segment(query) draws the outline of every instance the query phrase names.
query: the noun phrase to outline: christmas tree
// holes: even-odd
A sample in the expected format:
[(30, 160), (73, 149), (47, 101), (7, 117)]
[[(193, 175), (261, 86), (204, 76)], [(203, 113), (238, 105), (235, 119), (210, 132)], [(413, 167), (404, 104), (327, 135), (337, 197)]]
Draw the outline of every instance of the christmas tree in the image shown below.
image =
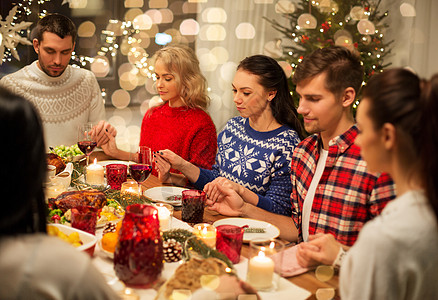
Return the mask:
[[(392, 41), (384, 42), (384, 32), (388, 25), (383, 21), (388, 15), (388, 11), (380, 12), (379, 8), (381, 0), (372, 1), (350, 0), (301, 0), (295, 6), (292, 2), (278, 1), (284, 4), (279, 7), (280, 11), (289, 21), (289, 26), (284, 26), (275, 20), (268, 20), (276, 30), (284, 34), (284, 40), (290, 41), (283, 47), (283, 55), (280, 59), (288, 62), (293, 70), (300, 63), (304, 56), (319, 48), (327, 47), (335, 45), (343, 46), (358, 54), (362, 61), (365, 72), (364, 83), (376, 72), (380, 72), (390, 64), (384, 64), (384, 58), (391, 53), (390, 46)], [(290, 79), (291, 92), (295, 90), (295, 86)], [(297, 102), (297, 96), (293, 95)], [(354, 108), (358, 105), (357, 101)]]

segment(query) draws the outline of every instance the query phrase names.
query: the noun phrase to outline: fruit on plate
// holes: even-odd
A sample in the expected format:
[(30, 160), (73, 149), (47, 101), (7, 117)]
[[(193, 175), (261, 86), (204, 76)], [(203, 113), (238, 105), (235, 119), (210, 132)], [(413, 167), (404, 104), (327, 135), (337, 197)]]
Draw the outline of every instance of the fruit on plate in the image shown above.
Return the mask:
[(73, 232), (68, 235), (60, 230), (59, 231), (59, 227), (49, 226), (47, 228), (47, 233), (52, 236), (56, 236), (69, 243), (76, 247), (82, 246), (83, 244), (81, 240), (78, 232)]
[(56, 173), (56, 175), (63, 171), (66, 167), (66, 165), (64, 161), (61, 157), (54, 153), (47, 153), (47, 163), (48, 165), (52, 165), (56, 167), (55, 175)]
[(54, 199), (49, 199), (49, 205), (54, 209), (58, 208), (64, 213), (68, 210), (75, 207), (80, 206), (91, 206), (95, 207), (99, 209), (103, 207), (107, 203), (105, 194), (100, 191), (91, 189), (93, 190), (76, 191), (72, 191), (64, 192)]
[(107, 227), (112, 227), (114, 226), (112, 223), (108, 223), (104, 229), (105, 234), (104, 232), (101, 242), (102, 248), (107, 251), (113, 253), (115, 252), (115, 249), (118, 239), (119, 232), (122, 224), (122, 222), (117, 222), (114, 228), (109, 231), (108, 231)]

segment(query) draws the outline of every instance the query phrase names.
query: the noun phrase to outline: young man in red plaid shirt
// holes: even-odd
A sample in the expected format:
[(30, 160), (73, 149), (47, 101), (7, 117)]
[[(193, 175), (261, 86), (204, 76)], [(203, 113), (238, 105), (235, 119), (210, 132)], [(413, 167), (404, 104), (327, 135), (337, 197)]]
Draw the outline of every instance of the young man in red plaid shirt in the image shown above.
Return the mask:
[(221, 195), (207, 201), (212, 209), (226, 215), (249, 217), (269, 222), (279, 227), (282, 239), (304, 241), (318, 233), (332, 233), (339, 242), (350, 247), (355, 241), (364, 223), (379, 214), (388, 201), (395, 197), (394, 184), (386, 174), (372, 174), (367, 172), (365, 163), (360, 156), (359, 148), (354, 145), (357, 129), (351, 109), (363, 79), (363, 69), (358, 57), (344, 47), (331, 47), (317, 50), (304, 58), (296, 70), (293, 78), (297, 87), (296, 91), (300, 96), (298, 111), (303, 117), (304, 127), (310, 135), (295, 148), (292, 160), (291, 175), (293, 190), (291, 197), (293, 216), (293, 222), (287, 217), (271, 214), (243, 201), (227, 183), (216, 186)]

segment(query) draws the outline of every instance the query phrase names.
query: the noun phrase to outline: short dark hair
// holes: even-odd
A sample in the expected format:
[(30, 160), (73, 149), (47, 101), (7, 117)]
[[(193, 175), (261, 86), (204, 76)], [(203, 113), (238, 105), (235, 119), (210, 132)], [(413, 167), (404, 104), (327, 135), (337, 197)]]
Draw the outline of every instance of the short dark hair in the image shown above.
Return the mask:
[(241, 69), (258, 76), (258, 83), (268, 91), (276, 91), (276, 95), (270, 102), (270, 106), (273, 116), (278, 123), (288, 126), (296, 131), (302, 140), (304, 137), (304, 132), (303, 127), (298, 118), (298, 114), (292, 97), (290, 93), (286, 76), (284, 71), (277, 61), (265, 55), (253, 55), (242, 60), (238, 66), (237, 70)]
[(363, 81), (364, 71), (359, 56), (344, 47), (338, 46), (316, 49), (314, 52), (304, 57), (302, 61), (297, 67), (292, 78), (295, 85), (302, 81), (323, 73), (326, 72), (326, 89), (337, 96), (340, 96), (346, 88), (351, 87), (355, 90), (357, 96)]
[(49, 32), (53, 33), (57, 35), (62, 39), (67, 36), (71, 36), (73, 44), (76, 41), (77, 33), (76, 27), (72, 21), (72, 20), (65, 16), (60, 14), (49, 14), (38, 21), (37, 25), (35, 29), (35, 34), (34, 38), (35, 38), (40, 42), (42, 41), (44, 32)]
[(47, 167), (47, 160), (45, 151), (43, 131), (40, 118), (34, 106), (27, 100), (0, 87), (0, 132), (0, 138), (5, 144), (0, 149), (0, 157), (9, 157), (2, 162), (0, 170), (0, 185), (2, 189), (2, 197), (6, 202), (0, 211), (0, 236), (39, 232), (46, 232), (46, 220), (47, 208), (44, 196), (43, 183), (45, 179)]

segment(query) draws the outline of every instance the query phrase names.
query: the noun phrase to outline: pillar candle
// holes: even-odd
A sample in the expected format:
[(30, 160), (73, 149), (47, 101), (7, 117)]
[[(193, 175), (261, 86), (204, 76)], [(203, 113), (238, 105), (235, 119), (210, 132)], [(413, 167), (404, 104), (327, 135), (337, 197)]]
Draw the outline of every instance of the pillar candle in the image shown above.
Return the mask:
[(158, 212), (158, 216), (160, 224), (160, 230), (163, 231), (169, 230), (171, 226), (171, 222), (172, 214), (170, 210), (166, 207), (159, 204), (155, 206), (157, 207)]
[(97, 164), (97, 159), (95, 159), (93, 164), (87, 166), (86, 173), (86, 182), (91, 185), (103, 185), (104, 183), (104, 169), (102, 165)]
[(203, 240), (205, 244), (211, 248), (215, 249), (216, 243), (216, 228), (210, 224), (202, 223), (203, 224), (198, 224), (194, 226), (193, 233), (194, 234), (198, 237)]
[(274, 270), (274, 264), (273, 260), (269, 257), (267, 257), (263, 251), (260, 251), (258, 255), (253, 257), (249, 260), (247, 279), (248, 283), (250, 283), (254, 288), (259, 289), (267, 289), (271, 287), (273, 278)]

